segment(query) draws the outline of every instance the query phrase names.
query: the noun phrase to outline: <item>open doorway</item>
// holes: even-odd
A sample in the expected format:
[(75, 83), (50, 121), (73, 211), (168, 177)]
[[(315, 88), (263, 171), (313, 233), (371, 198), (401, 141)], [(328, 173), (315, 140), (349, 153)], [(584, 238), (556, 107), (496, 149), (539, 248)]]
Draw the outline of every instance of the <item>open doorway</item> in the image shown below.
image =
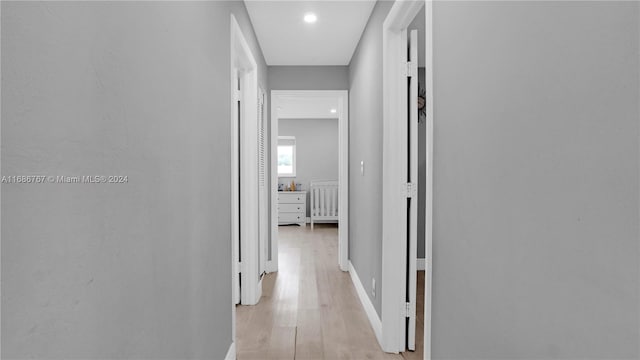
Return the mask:
[[(259, 210), (260, 168), (260, 140), (259, 122), (262, 117), (257, 110), (259, 105), (257, 78), (257, 64), (234, 16), (232, 14), (230, 23), (231, 37), (231, 61), (230, 78), (231, 118), (230, 116), (232, 145), (231, 158), (231, 176), (232, 260), (232, 279), (234, 299), (234, 317), (235, 315), (235, 304), (254, 305), (259, 301), (261, 294), (260, 243), (260, 214)], [(262, 241), (266, 242), (266, 236), (262, 236)]]
[(408, 243), (408, 249), (410, 254), (408, 267), (407, 286), (408, 301), (415, 303), (415, 318), (407, 317), (407, 328), (406, 351), (401, 354), (406, 360), (423, 359), (425, 355), (424, 350), (425, 260), (425, 214), (426, 200), (425, 196), (426, 182), (426, 100), (425, 57), (424, 41), (425, 37), (425, 6), (418, 13), (407, 28), (408, 39), (408, 61), (417, 63), (417, 70), (409, 80), (409, 106), (413, 107), (409, 111), (410, 133), (416, 132), (411, 139), (416, 143), (410, 154), (410, 161), (414, 161), (413, 170), (418, 172), (413, 178), (417, 183), (416, 206), (414, 216), (411, 220), (415, 222), (412, 229), (415, 233), (416, 241)]
[(395, 2), (383, 25), (384, 128), (383, 171), (383, 281), (383, 289), (382, 328), (383, 348), (388, 352), (403, 352), (405, 357), (419, 359), (430, 359), (431, 297), (431, 249), (433, 114), (432, 102), (433, 97), (431, 31), (431, 2)]
[[(348, 271), (348, 96), (347, 91), (272, 91), (271, 102), (271, 234), (270, 259), (266, 265), (269, 272), (278, 271), (278, 246), (279, 226), (290, 225), (305, 226), (318, 223), (334, 223), (338, 225), (338, 243), (337, 260), (341, 271)], [(312, 161), (316, 155), (336, 154), (337, 165), (336, 169), (312, 170), (311, 164), (299, 162), (301, 155), (304, 161)], [(312, 145), (309, 131), (315, 131), (308, 126), (315, 124), (316, 133), (331, 131), (333, 122), (336, 137), (333, 142), (328, 138), (325, 143)]]

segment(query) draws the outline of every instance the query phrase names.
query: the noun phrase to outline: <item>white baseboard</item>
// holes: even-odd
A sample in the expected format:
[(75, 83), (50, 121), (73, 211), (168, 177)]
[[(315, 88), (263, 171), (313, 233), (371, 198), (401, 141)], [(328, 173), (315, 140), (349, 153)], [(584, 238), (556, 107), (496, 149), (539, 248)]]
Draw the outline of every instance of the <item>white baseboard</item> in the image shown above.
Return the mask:
[(359, 278), (350, 260), (349, 263), (349, 272), (353, 283), (360, 300), (366, 313), (380, 346), (382, 346), (382, 325), (381, 320), (376, 311), (374, 306), (368, 296), (366, 291)]
[(235, 342), (232, 342), (225, 357), (225, 360), (236, 360), (236, 351)]
[(310, 217), (306, 217), (306, 222), (307, 224), (311, 223), (311, 218)]
[(425, 258), (418, 258), (416, 264), (418, 272), (419, 271), (424, 271), (426, 269), (425, 262)]

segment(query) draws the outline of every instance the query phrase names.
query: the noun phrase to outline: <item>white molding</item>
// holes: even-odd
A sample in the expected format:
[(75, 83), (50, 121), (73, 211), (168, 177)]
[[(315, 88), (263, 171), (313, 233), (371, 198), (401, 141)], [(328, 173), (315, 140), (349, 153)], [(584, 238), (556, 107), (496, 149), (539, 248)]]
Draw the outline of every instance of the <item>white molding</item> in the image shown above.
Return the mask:
[[(278, 264), (277, 255), (278, 250), (277, 231), (277, 166), (276, 161), (277, 155), (278, 113), (277, 109), (280, 99), (302, 97), (306, 98), (313, 97), (330, 97), (339, 99), (337, 112), (339, 132), (339, 180), (339, 219), (338, 236), (339, 240), (338, 263), (342, 271), (349, 271), (348, 258), (348, 186), (349, 126), (348, 91), (344, 90), (271, 90), (271, 137), (272, 179), (271, 198), (272, 210), (271, 231), (272, 237), (271, 244), (272, 262), (276, 269)], [(305, 221), (310, 222), (310, 217)]]
[(235, 342), (232, 342), (229, 348), (225, 357), (225, 360), (236, 360), (236, 349)]
[(270, 249), (271, 259), (268, 264), (268, 271), (273, 272), (278, 271), (278, 224), (277, 202), (278, 182), (277, 159), (278, 131), (278, 109), (275, 105), (274, 93), (271, 90), (270, 97), (271, 115), (269, 120), (271, 123), (270, 139), (271, 145), (270, 157), (271, 161), (270, 171), (271, 175), (271, 192), (270, 196), (271, 212), (271, 222), (270, 227), (271, 231), (270, 242), (271, 246)]
[(398, 118), (407, 118), (406, 101), (406, 77), (401, 73), (402, 66), (406, 61), (407, 44), (406, 29), (425, 3), (425, 1), (395, 1), (383, 24), (383, 194), (382, 255), (382, 281), (384, 285), (381, 290), (382, 302), (382, 340), (380, 345), (384, 351), (394, 353), (404, 351), (406, 334), (405, 318), (401, 311), (406, 303), (406, 256), (407, 252), (406, 235), (406, 216), (405, 203), (400, 190), (405, 182), (403, 169), (407, 165), (403, 161), (406, 157), (406, 121), (397, 121)]
[(338, 229), (339, 237), (338, 261), (341, 271), (349, 271), (348, 248), (349, 221), (348, 217), (349, 209), (349, 166), (349, 108), (348, 91), (340, 91), (341, 96), (338, 104), (339, 124), (339, 190), (338, 201), (339, 227)]
[(433, 96), (434, 92), (433, 59), (433, 1), (429, 0), (425, 3), (425, 61), (426, 116), (426, 156), (425, 221), (425, 292), (424, 297), (425, 301), (424, 308), (424, 360), (430, 360), (432, 357), (432, 346), (431, 342), (432, 332), (432, 293), (433, 253), (432, 249), (433, 239), (433, 176), (434, 134), (434, 100)]
[[(239, 175), (236, 170), (235, 164), (238, 160), (235, 149), (231, 154), (232, 172), (232, 223), (233, 249), (238, 241), (236, 228), (239, 220), (242, 225), (239, 230), (240, 250), (242, 255), (241, 292), (240, 300), (243, 305), (253, 305), (257, 304), (261, 296), (262, 285), (259, 276), (259, 226), (258, 205), (259, 187), (258, 164), (258, 103), (257, 64), (249, 46), (233, 14), (230, 15), (231, 49), (230, 94), (237, 93), (236, 76), (240, 77), (242, 116), (238, 125), (238, 116), (234, 96), (231, 96), (231, 110), (232, 145), (233, 149), (241, 148), (240, 167), (241, 176), (239, 187), (238, 182)], [(238, 259), (234, 254), (232, 264)], [(234, 282), (237, 276), (234, 269)], [(236, 291), (236, 282), (232, 291)], [(240, 192), (240, 200), (236, 195)], [(241, 211), (238, 215), (238, 205)]]
[(424, 271), (425, 269), (425, 258), (418, 258), (416, 262), (416, 269), (419, 271)]
[(239, 242), (239, 228), (238, 224), (239, 220), (238, 210), (239, 204), (238, 169), (236, 165), (239, 160), (236, 151), (239, 145), (237, 140), (239, 128), (236, 119), (237, 117), (235, 93), (235, 88), (234, 84), (237, 77), (237, 70), (234, 64), (235, 55), (233, 43), (234, 43), (234, 24), (235, 20), (232, 14), (231, 19), (231, 31), (230, 78), (229, 77), (231, 94), (230, 99), (230, 135), (232, 151), (231, 152), (231, 169), (230, 173), (231, 193), (231, 226), (232, 248), (232, 280), (234, 304), (239, 304), (240, 300), (239, 282), (239, 274), (236, 268), (239, 258), (240, 243)]
[(269, 273), (277, 272), (278, 269), (274, 262), (269, 260), (266, 264), (266, 272)]
[(377, 339), (379, 343), (381, 343), (382, 337), (382, 323), (375, 309), (375, 308), (367, 294), (366, 290), (362, 284), (352, 263), (349, 260), (349, 273), (359, 298), (362, 304), (366, 314), (373, 329)]
[(240, 279), (240, 275), (237, 270), (239, 255), (240, 242), (239, 237), (239, 217), (238, 213), (239, 201), (238, 172), (238, 162), (237, 149), (239, 145), (237, 140), (239, 131), (237, 121), (236, 101), (234, 93), (236, 89), (234, 85), (237, 77), (237, 70), (234, 63), (236, 56), (234, 46), (235, 26), (238, 24), (232, 14), (230, 20), (230, 67), (229, 82), (230, 100), (229, 104), (230, 108), (230, 120), (231, 158), (231, 169), (230, 173), (231, 195), (231, 247), (232, 301), (231, 305), (232, 319), (232, 345), (236, 338), (236, 304), (240, 304), (240, 291), (239, 287)]

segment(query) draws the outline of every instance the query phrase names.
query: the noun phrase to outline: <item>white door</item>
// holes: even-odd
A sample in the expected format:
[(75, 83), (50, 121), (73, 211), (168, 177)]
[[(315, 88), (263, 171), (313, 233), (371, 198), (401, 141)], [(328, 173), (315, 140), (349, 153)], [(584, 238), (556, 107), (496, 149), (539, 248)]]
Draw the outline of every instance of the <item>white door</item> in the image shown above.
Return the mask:
[(234, 263), (234, 270), (233, 274), (234, 280), (234, 303), (239, 305), (241, 292), (240, 285), (240, 266), (241, 256), (240, 251), (241, 247), (240, 230), (240, 225), (239, 220), (241, 217), (240, 200), (241, 164), (240, 160), (241, 138), (240, 126), (242, 113), (241, 112), (242, 105), (241, 100), (241, 80), (239, 72), (236, 69), (234, 87), (232, 93), (234, 99), (232, 108), (234, 121), (233, 126), (234, 146), (232, 156), (232, 211), (238, 216), (232, 216), (233, 259)]
[(418, 176), (418, 75), (417, 67), (418, 59), (418, 34), (417, 30), (410, 31), (409, 44), (407, 74), (408, 87), (409, 91), (408, 102), (409, 115), (408, 118), (408, 165), (407, 180), (410, 194), (407, 198), (408, 215), (407, 242), (408, 240), (407, 248), (408, 254), (407, 259), (408, 265), (407, 290), (407, 348), (413, 352), (415, 348), (416, 318), (417, 254), (417, 238), (418, 218), (417, 214), (418, 204), (417, 192)]

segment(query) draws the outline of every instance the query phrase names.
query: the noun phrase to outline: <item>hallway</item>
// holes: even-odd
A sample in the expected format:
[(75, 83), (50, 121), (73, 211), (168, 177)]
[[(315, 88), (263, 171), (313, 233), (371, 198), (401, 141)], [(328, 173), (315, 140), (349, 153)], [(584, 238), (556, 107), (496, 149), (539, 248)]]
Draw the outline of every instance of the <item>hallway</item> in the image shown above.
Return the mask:
[(401, 359), (400, 355), (386, 354), (380, 348), (348, 274), (339, 270), (337, 262), (337, 228), (333, 225), (321, 224), (311, 231), (310, 227), (279, 226), (280, 270), (276, 273), (267, 274), (263, 280), (263, 295), (258, 306), (237, 306), (237, 356), (239, 360), (256, 359)]

